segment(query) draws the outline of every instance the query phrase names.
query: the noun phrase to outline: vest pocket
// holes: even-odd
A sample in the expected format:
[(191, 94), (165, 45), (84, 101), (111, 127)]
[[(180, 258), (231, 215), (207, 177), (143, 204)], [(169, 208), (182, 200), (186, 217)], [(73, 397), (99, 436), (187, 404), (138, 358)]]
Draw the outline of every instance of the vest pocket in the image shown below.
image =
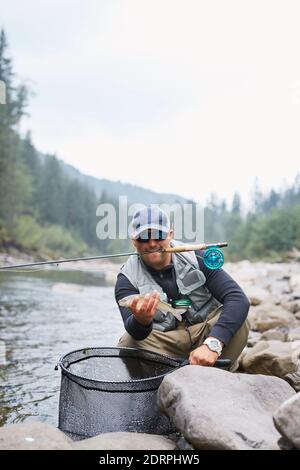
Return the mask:
[(204, 285), (206, 281), (206, 278), (204, 274), (200, 270), (194, 269), (189, 272), (183, 276), (180, 276), (177, 280), (177, 284), (179, 289), (182, 294), (187, 294)]

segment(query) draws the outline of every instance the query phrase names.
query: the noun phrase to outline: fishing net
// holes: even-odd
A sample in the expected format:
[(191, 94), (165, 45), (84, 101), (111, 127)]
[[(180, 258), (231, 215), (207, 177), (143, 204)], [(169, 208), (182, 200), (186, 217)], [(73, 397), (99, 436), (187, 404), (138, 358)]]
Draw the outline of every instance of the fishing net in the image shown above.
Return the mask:
[(130, 348), (87, 348), (68, 353), (60, 359), (59, 364), (61, 368), (61, 384), (59, 408), (59, 428), (74, 439), (81, 439), (103, 433), (124, 431), (131, 432), (140, 432), (152, 434), (168, 434), (176, 431), (167, 417), (159, 413), (157, 405), (157, 390), (165, 375), (173, 371), (184, 363), (182, 359), (174, 359), (146, 350)]

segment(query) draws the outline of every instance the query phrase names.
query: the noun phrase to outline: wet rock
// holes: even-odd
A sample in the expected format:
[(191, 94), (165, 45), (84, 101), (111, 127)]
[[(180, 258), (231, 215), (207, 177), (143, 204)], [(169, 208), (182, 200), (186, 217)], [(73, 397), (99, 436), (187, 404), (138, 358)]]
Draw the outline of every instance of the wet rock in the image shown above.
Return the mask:
[(281, 403), (295, 394), (294, 390), (284, 381), (276, 377), (258, 376), (236, 373), (231, 373), (220, 369), (198, 366), (186, 366), (166, 376), (159, 388), (158, 395), (158, 403), (161, 410), (166, 413), (184, 437), (195, 449), (221, 449), (279, 449), (277, 442), (280, 436), (274, 426), (272, 420), (272, 416)]
[(274, 423), (277, 429), (287, 441), (292, 443), (296, 449), (300, 449), (300, 393), (293, 396), (283, 403), (282, 403), (278, 409), (274, 414)]
[(300, 341), (296, 341), (288, 343), (276, 340), (267, 341), (261, 341), (252, 348), (248, 348), (243, 356), (241, 366), (246, 372), (254, 374), (261, 374), (272, 375), (283, 378), (286, 374), (295, 372), (300, 352)]
[(0, 449), (3, 450), (72, 450), (72, 441), (68, 438), (61, 431), (54, 427), (47, 424), (35, 421), (26, 421), (25, 423), (8, 425), (0, 428)]
[(250, 307), (248, 318), (251, 325), (251, 329), (262, 332), (278, 327), (284, 327), (293, 326), (297, 324), (294, 315), (280, 306), (269, 304), (263, 304), (256, 307)]
[(106, 433), (74, 443), (72, 448), (75, 450), (148, 450), (174, 450), (176, 447), (176, 443), (165, 436), (140, 433), (120, 432), (116, 432), (112, 433)]

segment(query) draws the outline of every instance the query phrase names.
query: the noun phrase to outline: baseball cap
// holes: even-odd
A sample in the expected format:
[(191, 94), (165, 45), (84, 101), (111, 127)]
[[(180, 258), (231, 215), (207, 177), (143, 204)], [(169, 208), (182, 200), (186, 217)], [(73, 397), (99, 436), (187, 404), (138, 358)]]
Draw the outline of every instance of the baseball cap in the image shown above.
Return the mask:
[[(162, 210), (158, 207), (147, 206), (147, 207), (137, 211), (134, 215), (131, 223), (129, 229), (130, 236), (132, 239), (143, 238), (143, 235), (146, 239), (148, 235), (148, 230), (152, 230), (160, 232), (163, 232), (163, 234), (167, 234), (170, 229), (170, 223), (168, 215)], [(143, 231), (145, 233), (142, 235)]]

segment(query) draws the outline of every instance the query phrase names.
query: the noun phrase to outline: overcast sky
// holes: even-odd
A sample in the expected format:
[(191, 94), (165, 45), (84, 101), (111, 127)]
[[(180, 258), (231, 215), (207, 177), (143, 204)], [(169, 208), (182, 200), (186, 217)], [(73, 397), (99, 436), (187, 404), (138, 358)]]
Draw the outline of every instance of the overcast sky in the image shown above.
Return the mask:
[(300, 1), (286, 1), (115, 0), (0, 0), (0, 23), (6, 30), (16, 71), (21, 78), (27, 80), (36, 94), (30, 101), (30, 118), (23, 122), (23, 130), (31, 128), (35, 145), (42, 151), (54, 154), (87, 174), (140, 185), (161, 192), (174, 192), (204, 203), (209, 193), (214, 192), (230, 201), (235, 190), (247, 201), (256, 175), (264, 189), (281, 187), (283, 181), (292, 182), (299, 169), (300, 139)]

